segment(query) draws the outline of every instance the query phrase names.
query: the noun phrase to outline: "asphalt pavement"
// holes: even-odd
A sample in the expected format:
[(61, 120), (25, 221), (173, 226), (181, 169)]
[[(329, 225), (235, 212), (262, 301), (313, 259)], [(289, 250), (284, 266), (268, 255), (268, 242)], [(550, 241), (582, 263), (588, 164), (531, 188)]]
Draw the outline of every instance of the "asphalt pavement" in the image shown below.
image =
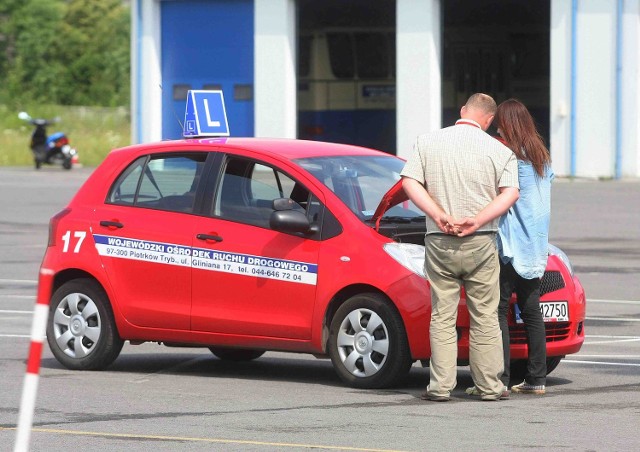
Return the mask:
[[(463, 393), (471, 383), (468, 367), (460, 367), (452, 403), (427, 403), (419, 397), (428, 381), (429, 370), (415, 365), (406, 384), (391, 390), (354, 390), (343, 385), (328, 362), (305, 355), (269, 352), (255, 362), (230, 364), (214, 358), (206, 349), (175, 349), (149, 343), (136, 346), (127, 344), (113, 366), (102, 372), (75, 372), (61, 367), (45, 345), (30, 448), (35, 451), (66, 451), (73, 449), (148, 451), (175, 450), (267, 451), (298, 450), (418, 451), (429, 450), (544, 450), (589, 451), (638, 450), (640, 446), (640, 239), (640, 181), (558, 180), (553, 184), (551, 241), (568, 254), (588, 296), (585, 344), (580, 353), (567, 357), (549, 377), (546, 396), (512, 395), (510, 400), (490, 403), (477, 401)], [(28, 350), (38, 268), (46, 246), (48, 218), (64, 207), (91, 172), (91, 168), (63, 169), (0, 168), (0, 367), (3, 385), (0, 394), (0, 451), (13, 449)]]

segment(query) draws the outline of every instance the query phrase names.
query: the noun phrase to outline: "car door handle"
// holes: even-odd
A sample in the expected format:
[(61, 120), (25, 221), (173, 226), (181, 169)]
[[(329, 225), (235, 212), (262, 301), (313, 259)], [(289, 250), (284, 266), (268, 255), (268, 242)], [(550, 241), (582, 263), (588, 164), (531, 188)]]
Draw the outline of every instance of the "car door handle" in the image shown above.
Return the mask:
[(102, 220), (99, 224), (102, 226), (107, 227), (113, 229), (119, 228), (123, 228), (123, 224), (117, 221)]
[(203, 234), (201, 233), (196, 235), (196, 238), (200, 240), (222, 242), (223, 238), (217, 235)]

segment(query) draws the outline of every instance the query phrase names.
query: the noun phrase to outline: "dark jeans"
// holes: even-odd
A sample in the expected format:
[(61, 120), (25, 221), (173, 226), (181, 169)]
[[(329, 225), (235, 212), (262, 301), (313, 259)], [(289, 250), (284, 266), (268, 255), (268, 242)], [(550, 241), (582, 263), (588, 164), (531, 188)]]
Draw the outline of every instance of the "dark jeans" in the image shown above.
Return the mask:
[(540, 279), (526, 279), (518, 275), (511, 264), (500, 263), (500, 299), (498, 311), (499, 321), (502, 332), (504, 355), (504, 372), (501, 379), (504, 384), (508, 386), (510, 381), (510, 341), (508, 321), (509, 301), (513, 293), (516, 293), (517, 303), (520, 310), (526, 334), (528, 347), (528, 355), (527, 370), (524, 381), (532, 385), (546, 385), (546, 332), (540, 309)]

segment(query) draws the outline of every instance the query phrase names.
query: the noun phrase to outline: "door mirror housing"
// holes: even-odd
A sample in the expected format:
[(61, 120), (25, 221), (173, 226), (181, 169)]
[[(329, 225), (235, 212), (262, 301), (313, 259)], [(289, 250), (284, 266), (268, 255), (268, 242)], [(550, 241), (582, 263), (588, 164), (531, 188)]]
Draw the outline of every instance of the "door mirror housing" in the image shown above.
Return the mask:
[(275, 210), (270, 216), (270, 227), (277, 231), (292, 234), (303, 234), (307, 235), (313, 232), (309, 221), (304, 212), (294, 210)]
[(296, 202), (289, 198), (279, 198), (272, 201), (272, 207), (274, 211), (270, 216), (270, 227), (277, 231), (292, 234), (296, 234), (311, 235), (319, 231), (317, 226), (312, 226), (303, 208)]

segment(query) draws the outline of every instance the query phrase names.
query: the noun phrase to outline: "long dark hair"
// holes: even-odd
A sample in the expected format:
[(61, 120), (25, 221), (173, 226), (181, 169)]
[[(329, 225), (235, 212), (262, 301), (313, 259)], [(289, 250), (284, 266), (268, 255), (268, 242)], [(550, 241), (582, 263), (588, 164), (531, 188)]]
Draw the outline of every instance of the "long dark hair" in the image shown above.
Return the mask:
[(531, 162), (537, 174), (542, 178), (545, 173), (545, 166), (549, 164), (551, 160), (549, 152), (536, 128), (534, 121), (526, 106), (516, 99), (509, 99), (499, 104), (495, 117), (495, 125), (501, 129), (506, 144), (514, 153), (519, 160)]

